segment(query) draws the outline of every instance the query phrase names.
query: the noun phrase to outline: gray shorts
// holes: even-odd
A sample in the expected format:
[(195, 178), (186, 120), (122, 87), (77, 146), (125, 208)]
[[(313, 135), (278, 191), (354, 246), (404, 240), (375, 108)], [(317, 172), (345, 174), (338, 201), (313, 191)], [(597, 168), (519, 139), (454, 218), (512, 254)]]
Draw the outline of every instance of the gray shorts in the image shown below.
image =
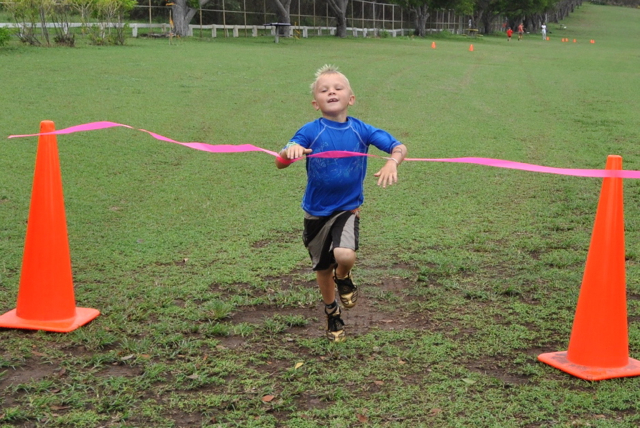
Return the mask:
[(303, 242), (309, 253), (312, 263), (312, 267), (314, 271), (330, 269), (335, 263), (333, 248), (346, 248), (357, 251), (359, 244), (359, 209), (349, 211), (340, 211), (328, 216), (322, 217), (314, 216), (305, 212), (304, 219), (304, 223)]

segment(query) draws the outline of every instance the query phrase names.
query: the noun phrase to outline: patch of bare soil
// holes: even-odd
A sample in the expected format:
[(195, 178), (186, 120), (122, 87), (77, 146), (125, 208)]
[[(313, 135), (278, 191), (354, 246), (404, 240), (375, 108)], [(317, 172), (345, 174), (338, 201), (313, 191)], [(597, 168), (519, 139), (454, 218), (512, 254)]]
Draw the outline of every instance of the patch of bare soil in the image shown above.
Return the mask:
[[(28, 360), (22, 366), (15, 368), (9, 368), (3, 369), (4, 375), (0, 377), (0, 391), (9, 391), (10, 387), (15, 387), (19, 385), (41, 380), (47, 378), (56, 377), (60, 377), (64, 375), (65, 369), (57, 365), (48, 363), (40, 363), (34, 360)], [(7, 408), (18, 405), (16, 400), (19, 395), (7, 394), (4, 399), (3, 406)]]
[(114, 377), (120, 377), (131, 378), (139, 376), (143, 373), (141, 371), (139, 368), (119, 363), (115, 363), (110, 366), (107, 366), (96, 375), (109, 378)]
[[(371, 297), (375, 287), (379, 287), (403, 300), (407, 298), (401, 291), (411, 286), (408, 280), (397, 278), (383, 279), (379, 286), (361, 286), (358, 304), (352, 309), (343, 309), (343, 317), (347, 334), (351, 336), (363, 335), (372, 330), (390, 330), (427, 327), (429, 323), (426, 317), (415, 314), (398, 311), (388, 311), (384, 309), (386, 302)], [(276, 315), (287, 316), (301, 316), (310, 321), (306, 327), (292, 327), (286, 331), (293, 336), (310, 338), (317, 337), (324, 337), (325, 331), (325, 324), (324, 307), (318, 291), (318, 301), (313, 307), (295, 308), (281, 308), (270, 305), (260, 305), (240, 308), (231, 318), (232, 323), (241, 323), (260, 324)], [(223, 345), (230, 348), (242, 345), (244, 340), (235, 336), (222, 339)], [(311, 283), (305, 285), (313, 287), (316, 285)]]
[(51, 376), (57, 376), (62, 371), (61, 367), (52, 364), (44, 363), (38, 363), (34, 361), (30, 361), (19, 367), (14, 369), (8, 368), (2, 371), (6, 371), (5, 376), (0, 378), (0, 390), (4, 390), (6, 388), (34, 381), (38, 381)]
[(475, 363), (465, 366), (471, 371), (497, 379), (502, 382), (504, 387), (511, 387), (517, 385), (522, 385), (528, 383), (530, 377), (514, 374), (508, 372), (503, 368), (496, 367), (496, 361), (492, 360), (480, 360)]

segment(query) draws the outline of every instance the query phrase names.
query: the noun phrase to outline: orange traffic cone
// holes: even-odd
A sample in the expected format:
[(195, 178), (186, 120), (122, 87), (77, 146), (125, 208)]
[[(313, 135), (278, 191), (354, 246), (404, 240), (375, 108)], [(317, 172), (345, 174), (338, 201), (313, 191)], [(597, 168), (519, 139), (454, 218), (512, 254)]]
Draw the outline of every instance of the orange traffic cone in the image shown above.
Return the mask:
[(595, 43), (595, 40), (591, 39), (593, 40), (590, 40), (590, 43), (593, 44)]
[[(65, 332), (72, 331), (99, 316), (99, 311), (95, 309), (75, 307), (75, 302), (62, 187), (56, 135), (41, 135), (39, 138), (30, 208), (24, 250), (22, 267), (16, 308), (0, 316), (0, 327)], [(39, 132), (44, 133), (56, 131), (53, 121), (43, 121)]]
[[(583, 278), (571, 335), (568, 351), (542, 354), (537, 357), (543, 362), (577, 377), (588, 380), (599, 380), (640, 375), (640, 361), (629, 358), (628, 342), (626, 298), (625, 258), (623, 207), (623, 185), (622, 178), (604, 178)], [(606, 170), (622, 170), (622, 157), (612, 155), (607, 158)]]
[(436, 49), (436, 44), (437, 43), (433, 42), (432, 41), (431, 48)]
[(473, 44), (471, 44), (469, 48), (469, 51), (472, 52), (474, 51)]
[(546, 39), (546, 41), (549, 41), (550, 39), (551, 38), (547, 36)]
[(573, 39), (573, 43), (576, 43), (576, 39)]

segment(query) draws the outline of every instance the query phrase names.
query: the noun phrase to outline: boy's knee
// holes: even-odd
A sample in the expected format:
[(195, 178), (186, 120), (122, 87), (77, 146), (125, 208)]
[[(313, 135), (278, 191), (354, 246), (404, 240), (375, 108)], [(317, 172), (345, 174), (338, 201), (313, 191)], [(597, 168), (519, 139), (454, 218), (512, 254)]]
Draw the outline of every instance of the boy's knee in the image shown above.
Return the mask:
[(342, 248), (338, 247), (333, 249), (335, 261), (339, 264), (352, 263), (356, 259), (356, 254), (355, 250), (348, 248)]

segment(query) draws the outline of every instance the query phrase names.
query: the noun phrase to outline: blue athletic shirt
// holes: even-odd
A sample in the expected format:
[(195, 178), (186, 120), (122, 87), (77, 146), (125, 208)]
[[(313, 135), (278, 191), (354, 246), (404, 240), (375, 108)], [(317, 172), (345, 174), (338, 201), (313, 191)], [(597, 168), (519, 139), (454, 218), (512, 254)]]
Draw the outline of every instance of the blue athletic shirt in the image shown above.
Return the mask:
[[(338, 211), (351, 210), (359, 207), (364, 202), (364, 182), (367, 166), (367, 157), (357, 157), (341, 158), (306, 158), (307, 184), (301, 206), (308, 213), (315, 216), (328, 216)], [(346, 122), (337, 122), (321, 118), (306, 124), (295, 134), (291, 141), (311, 150), (313, 154), (329, 151), (347, 151), (368, 153), (369, 145), (373, 145), (382, 151), (389, 153), (401, 143), (386, 131), (374, 127), (352, 117), (348, 117)]]

